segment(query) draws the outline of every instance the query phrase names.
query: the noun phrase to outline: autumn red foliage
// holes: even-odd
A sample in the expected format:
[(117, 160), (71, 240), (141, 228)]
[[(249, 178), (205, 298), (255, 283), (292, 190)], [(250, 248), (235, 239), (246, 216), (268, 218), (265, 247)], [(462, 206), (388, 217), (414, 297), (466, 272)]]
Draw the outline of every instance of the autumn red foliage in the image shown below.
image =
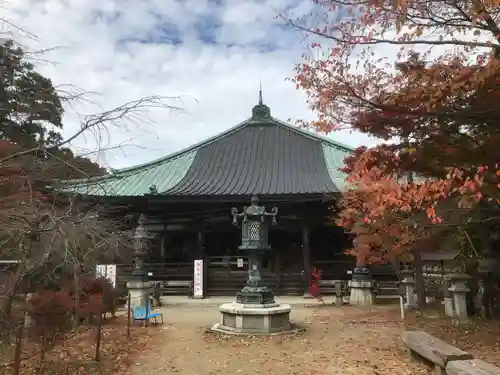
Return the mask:
[[(500, 37), (497, 16), (500, 12), (497, 2), (488, 0), (444, 3), (440, 1), (386, 1), (364, 0), (354, 3), (337, 0), (316, 1), (323, 13), (320, 17), (307, 16), (294, 20), (283, 16), (288, 23), (328, 42), (331, 48), (322, 55), (306, 56), (304, 62), (297, 66), (296, 85), (307, 93), (309, 105), (318, 115), (318, 120), (302, 124), (326, 133), (349, 128), (380, 140), (376, 147), (358, 149), (346, 160), (349, 186), (340, 203), (341, 212), (336, 222), (357, 236), (352, 253), (357, 256), (359, 264), (390, 259), (404, 254), (431, 233), (430, 227), (439, 228), (444, 225), (463, 225), (481, 207), (496, 208), (500, 202), (500, 167), (497, 150), (500, 140), (497, 124), (499, 117)], [(311, 47), (322, 48), (316, 40)], [(384, 48), (383, 53), (377, 50), (379, 46)]]
[(119, 304), (123, 302), (117, 290), (108, 279), (101, 277), (87, 276), (82, 278), (76, 283), (72, 280), (68, 280), (62, 284), (62, 290), (69, 295), (75, 301), (76, 313), (82, 319), (91, 319), (97, 315), (110, 313), (114, 316)]
[(325, 303), (325, 301), (324, 301), (319, 283), (321, 279), (321, 270), (316, 267), (313, 267), (311, 271), (308, 290), (309, 295), (317, 299), (323, 303)]
[(65, 332), (71, 328), (71, 320), (74, 309), (74, 301), (68, 294), (62, 291), (51, 291), (45, 290), (34, 294), (27, 303), (26, 310), (34, 323), (32, 331), (35, 335), (40, 337), (53, 336)]
[(101, 313), (111, 313), (113, 316), (118, 306), (119, 298), (118, 292), (107, 278), (100, 277), (96, 278), (88, 277), (83, 280), (80, 298), (80, 312), (93, 315)]

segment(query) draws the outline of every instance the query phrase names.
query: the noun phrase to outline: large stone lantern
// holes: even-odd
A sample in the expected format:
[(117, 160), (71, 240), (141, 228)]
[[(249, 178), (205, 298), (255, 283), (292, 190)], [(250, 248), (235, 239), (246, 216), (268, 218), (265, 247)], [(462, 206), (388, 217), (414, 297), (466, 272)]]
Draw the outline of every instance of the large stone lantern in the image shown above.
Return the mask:
[(248, 278), (244, 287), (237, 295), (235, 302), (221, 305), (220, 310), (221, 314), (220, 322), (211, 327), (213, 331), (230, 334), (269, 334), (293, 331), (289, 316), (291, 309), (289, 305), (281, 305), (275, 302), (273, 293), (264, 284), (260, 273), (261, 267), (261, 257), (264, 252), (271, 250), (268, 241), (268, 232), (269, 224), (276, 224), (276, 216), (279, 209), (273, 208), (269, 213), (264, 207), (259, 205), (258, 197), (253, 196), (251, 200), (251, 206), (245, 206), (241, 213), (235, 207), (231, 210), (234, 225), (238, 223), (241, 219), (242, 243), (238, 248), (248, 255), (249, 263)]
[(261, 257), (263, 253), (271, 249), (268, 242), (268, 236), (269, 218), (272, 218), (271, 223), (276, 225), (276, 216), (279, 210), (275, 207), (268, 213), (264, 207), (258, 205), (258, 197), (251, 197), (251, 205), (245, 208), (240, 214), (236, 208), (231, 209), (233, 217), (233, 224), (238, 225), (238, 219), (242, 220), (242, 243), (238, 249), (247, 253), (249, 261), (248, 278), (246, 284), (241, 291), (237, 293), (237, 302), (244, 304), (265, 304), (274, 303), (274, 294), (264, 284), (260, 273), (261, 267)]

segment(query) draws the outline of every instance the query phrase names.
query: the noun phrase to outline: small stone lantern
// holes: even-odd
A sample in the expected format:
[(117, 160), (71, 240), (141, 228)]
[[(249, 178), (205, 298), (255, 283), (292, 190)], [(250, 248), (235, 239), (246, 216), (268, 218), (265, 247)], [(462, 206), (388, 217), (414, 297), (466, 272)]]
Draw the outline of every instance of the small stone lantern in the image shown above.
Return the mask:
[(404, 308), (407, 310), (414, 310), (418, 308), (416, 299), (415, 290), (416, 282), (414, 272), (411, 270), (404, 270), (400, 272), (403, 278), (402, 283), (404, 287), (406, 296), (406, 302)]
[(469, 321), (467, 311), (466, 295), (469, 290), (466, 285), (466, 281), (470, 279), (470, 276), (465, 274), (453, 274), (448, 276), (452, 284), (449, 290), (452, 294), (454, 310), (454, 325), (466, 325)]
[(248, 277), (246, 284), (241, 291), (237, 293), (237, 303), (246, 304), (271, 304), (275, 302), (273, 293), (265, 286), (260, 274), (261, 266), (261, 258), (262, 254), (270, 249), (268, 241), (268, 236), (269, 218), (272, 218), (271, 223), (276, 225), (276, 216), (279, 210), (275, 207), (268, 213), (264, 206), (259, 206), (259, 199), (255, 195), (251, 199), (251, 205), (244, 208), (240, 214), (236, 208), (232, 208), (231, 212), (233, 216), (233, 224), (238, 226), (238, 219), (242, 220), (242, 243), (238, 248), (248, 253), (249, 264)]
[(149, 299), (149, 293), (152, 286), (148, 279), (148, 274), (144, 267), (144, 260), (149, 248), (151, 238), (145, 226), (147, 220), (145, 215), (141, 215), (139, 218), (137, 227), (134, 236), (134, 246), (133, 253), (134, 267), (131, 278), (127, 283), (127, 287), (129, 290), (131, 301), (131, 306), (136, 307), (146, 307)]

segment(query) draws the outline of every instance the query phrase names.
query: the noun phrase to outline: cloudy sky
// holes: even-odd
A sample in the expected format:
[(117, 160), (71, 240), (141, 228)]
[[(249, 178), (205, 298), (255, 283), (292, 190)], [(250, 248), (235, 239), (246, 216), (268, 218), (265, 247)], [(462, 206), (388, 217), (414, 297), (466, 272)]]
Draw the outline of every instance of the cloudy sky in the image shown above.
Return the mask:
[[(305, 51), (302, 35), (275, 19), (276, 12), (292, 12), (298, 15), (312, 11), (312, 0), (42, 0), (4, 0), (0, 5), (0, 15), (36, 36), (36, 41), (16, 31), (16, 36), (30, 49), (56, 48), (44, 54), (37, 64), (42, 73), (50, 77), (56, 85), (71, 85), (94, 93), (91, 99), (95, 104), (78, 103), (68, 110), (64, 135), (69, 136), (74, 132), (82, 115), (98, 110), (96, 105), (109, 109), (142, 96), (159, 95), (180, 98), (171, 102), (183, 110), (173, 113), (163, 109), (151, 109), (148, 113), (149, 122), (130, 124), (126, 127), (110, 129), (109, 136), (102, 141), (102, 148), (125, 145), (121, 150), (114, 149), (98, 155), (99, 161), (109, 167), (119, 168), (149, 161), (185, 147), (232, 127), (250, 116), (252, 107), (257, 103), (259, 81), (262, 82), (264, 100), (271, 108), (273, 116), (283, 120), (310, 119), (315, 116), (307, 108), (305, 95), (286, 79), (293, 76), (293, 69)], [(337, 133), (331, 137), (353, 147), (369, 141), (359, 134)], [(95, 149), (95, 140), (91, 135), (79, 139), (72, 145), (79, 153)]]

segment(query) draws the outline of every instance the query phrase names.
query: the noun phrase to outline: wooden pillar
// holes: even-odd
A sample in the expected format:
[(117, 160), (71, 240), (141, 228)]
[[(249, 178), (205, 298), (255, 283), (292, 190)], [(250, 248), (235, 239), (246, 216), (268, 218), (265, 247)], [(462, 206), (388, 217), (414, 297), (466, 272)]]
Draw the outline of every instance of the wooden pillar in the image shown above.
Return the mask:
[(302, 247), (303, 264), (304, 276), (304, 291), (307, 292), (309, 284), (311, 273), (311, 269), (310, 246), (310, 228), (305, 224), (302, 228)]
[(196, 259), (203, 259), (204, 257), (204, 231), (200, 229), (197, 234), (197, 244), (196, 255), (197, 253)]
[(166, 255), (166, 234), (161, 234), (160, 241), (160, 255), (163, 263), (165, 263)]

